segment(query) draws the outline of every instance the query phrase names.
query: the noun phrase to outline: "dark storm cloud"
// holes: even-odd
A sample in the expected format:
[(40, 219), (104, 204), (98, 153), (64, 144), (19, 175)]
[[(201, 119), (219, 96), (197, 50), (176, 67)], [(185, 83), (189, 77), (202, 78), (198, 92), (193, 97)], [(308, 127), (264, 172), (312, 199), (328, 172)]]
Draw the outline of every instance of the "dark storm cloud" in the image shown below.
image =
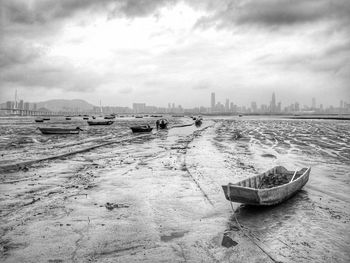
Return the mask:
[(286, 26), (291, 26), (304, 23), (309, 23), (324, 20), (331, 20), (338, 21), (342, 25), (350, 21), (350, 1), (346, 0), (339, 0), (335, 1), (327, 0), (263, 0), (255, 1), (249, 0), (247, 1), (223, 1), (221, 5), (218, 6), (211, 16), (205, 16), (200, 19), (197, 24), (198, 27), (206, 27), (211, 26), (228, 27), (234, 25), (251, 25), (267, 27)]
[(7, 68), (17, 64), (26, 64), (32, 62), (41, 56), (46, 52), (42, 48), (34, 47), (29, 44), (31, 43), (26, 43), (26, 44), (21, 41), (14, 40), (8, 41), (4, 40), (0, 42), (0, 68)]
[(6, 19), (12, 23), (28, 24), (28, 25), (37, 23), (39, 24), (43, 24), (57, 20), (67, 18), (72, 16), (76, 13), (82, 11), (92, 12), (91, 14), (102, 11), (110, 18), (120, 15), (124, 15), (128, 17), (135, 17), (147, 15), (155, 11), (158, 7), (177, 2), (177, 0), (58, 0), (43, 0), (31, 2), (28, 1), (4, 0), (1, 6)]

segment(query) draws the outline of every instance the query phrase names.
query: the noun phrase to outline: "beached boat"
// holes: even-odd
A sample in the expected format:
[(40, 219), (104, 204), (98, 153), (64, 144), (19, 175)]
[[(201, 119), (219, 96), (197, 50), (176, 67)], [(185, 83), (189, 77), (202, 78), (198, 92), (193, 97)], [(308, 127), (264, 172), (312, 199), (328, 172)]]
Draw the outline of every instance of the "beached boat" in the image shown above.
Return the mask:
[(36, 119), (35, 122), (40, 123), (44, 122), (44, 120), (42, 119)]
[(46, 127), (44, 128), (37, 128), (44, 134), (79, 134), (80, 130), (81, 131), (83, 130), (78, 127), (74, 128), (66, 128), (50, 127), (51, 128)]
[(100, 120), (102, 121), (87, 121), (88, 125), (110, 125), (114, 123), (114, 121), (109, 121), (111, 120), (106, 121)]
[(151, 132), (153, 128), (148, 125), (143, 125), (139, 126), (134, 126), (129, 128), (131, 129), (133, 133), (146, 132)]
[(253, 205), (274, 205), (280, 203), (289, 198), (299, 191), (308, 181), (311, 168), (303, 168), (298, 171), (289, 171), (285, 168), (281, 166), (277, 166), (261, 174), (244, 180), (234, 184), (230, 184), (222, 186), (226, 199), (233, 202), (243, 203)]

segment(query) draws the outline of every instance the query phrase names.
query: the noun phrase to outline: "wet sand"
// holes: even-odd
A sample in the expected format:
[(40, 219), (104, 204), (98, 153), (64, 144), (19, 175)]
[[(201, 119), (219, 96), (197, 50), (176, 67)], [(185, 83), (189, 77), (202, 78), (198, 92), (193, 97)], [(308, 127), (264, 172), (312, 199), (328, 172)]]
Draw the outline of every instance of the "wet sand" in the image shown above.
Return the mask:
[[(16, 171), (3, 171), (0, 178), (1, 236), (1, 262), (279, 262), (350, 262), (349, 207), (350, 123), (342, 121), (314, 121), (214, 118), (205, 120), (201, 127), (190, 126), (174, 128), (138, 138), (126, 128), (135, 120), (122, 120), (114, 125), (111, 133), (101, 128), (97, 131), (91, 129), (74, 139), (43, 136), (39, 134), (31, 135), (34, 126), (18, 124), (17, 131), (22, 131), (22, 135), (13, 137), (10, 132), (1, 141), (2, 151), (10, 154), (2, 159), (1, 166), (15, 162), (32, 160), (50, 154), (55, 155), (112, 140), (128, 137), (127, 141), (112, 144), (56, 159), (32, 164)], [(234, 214), (224, 196), (220, 185), (234, 182), (269, 169), (276, 165), (283, 165), (290, 170), (311, 165), (310, 181), (297, 195), (280, 205), (266, 208), (259, 208), (233, 204)], [(174, 126), (189, 123), (187, 118), (172, 119)], [(17, 143), (22, 137), (37, 140), (24, 145)], [(1, 126), (2, 130), (8, 131), (9, 127)]]

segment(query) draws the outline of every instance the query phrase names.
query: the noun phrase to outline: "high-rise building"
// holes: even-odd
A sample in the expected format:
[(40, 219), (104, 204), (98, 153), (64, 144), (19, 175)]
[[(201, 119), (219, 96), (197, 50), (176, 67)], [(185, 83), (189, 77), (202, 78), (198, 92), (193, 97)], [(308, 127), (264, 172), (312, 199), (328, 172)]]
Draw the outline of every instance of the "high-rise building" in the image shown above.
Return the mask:
[(22, 100), (20, 100), (18, 107), (20, 109), (24, 109), (24, 101)]
[(251, 101), (251, 109), (253, 113), (256, 113), (257, 111), (257, 104), (254, 100), (252, 103)]
[(25, 102), (24, 104), (24, 108), (25, 110), (29, 110), (30, 109), (30, 105), (29, 102)]
[(213, 91), (211, 94), (211, 107), (212, 111), (214, 111), (216, 103), (215, 98), (215, 94)]
[(312, 98), (312, 109), (316, 109), (316, 99), (314, 98)]
[(229, 112), (229, 99), (226, 99), (225, 106), (225, 112)]
[(272, 98), (270, 105), (270, 111), (272, 112), (276, 112), (276, 101), (275, 94), (273, 91)]

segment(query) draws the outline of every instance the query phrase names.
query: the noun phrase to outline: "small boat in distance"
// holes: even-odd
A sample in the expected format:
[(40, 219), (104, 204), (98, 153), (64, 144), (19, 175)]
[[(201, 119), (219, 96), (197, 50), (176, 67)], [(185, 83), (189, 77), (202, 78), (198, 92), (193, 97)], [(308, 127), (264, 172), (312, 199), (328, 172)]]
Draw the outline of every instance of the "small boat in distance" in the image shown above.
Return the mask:
[(107, 121), (102, 120), (100, 121), (87, 121), (88, 125), (110, 125), (114, 123), (114, 121), (107, 120)]
[(35, 119), (35, 122), (40, 123), (44, 122), (44, 120), (42, 119)]
[(49, 118), (43, 118), (44, 121), (49, 121), (51, 119)]
[(115, 119), (115, 116), (105, 116), (104, 119)]
[(133, 133), (146, 132), (151, 132), (153, 128), (148, 125), (142, 125), (138, 126), (133, 126), (129, 128), (131, 129)]
[(139, 115), (135, 116), (135, 118), (143, 118), (143, 116), (142, 115)]
[(80, 130), (81, 131), (83, 130), (78, 127), (74, 128), (63, 128), (55, 127), (52, 127), (48, 128), (38, 128), (42, 133), (43, 134), (79, 134)]
[(83, 117), (83, 120), (89, 120), (89, 117)]
[(67, 117), (64, 119), (68, 120), (71, 120), (71, 117)]
[(260, 205), (265, 206), (278, 204), (286, 200), (295, 194), (307, 183), (311, 169), (311, 167), (302, 169), (298, 171), (289, 171), (285, 168), (281, 166), (277, 166), (261, 174), (244, 180), (234, 184), (230, 184), (222, 186), (226, 199), (233, 202), (243, 203), (253, 205)]

